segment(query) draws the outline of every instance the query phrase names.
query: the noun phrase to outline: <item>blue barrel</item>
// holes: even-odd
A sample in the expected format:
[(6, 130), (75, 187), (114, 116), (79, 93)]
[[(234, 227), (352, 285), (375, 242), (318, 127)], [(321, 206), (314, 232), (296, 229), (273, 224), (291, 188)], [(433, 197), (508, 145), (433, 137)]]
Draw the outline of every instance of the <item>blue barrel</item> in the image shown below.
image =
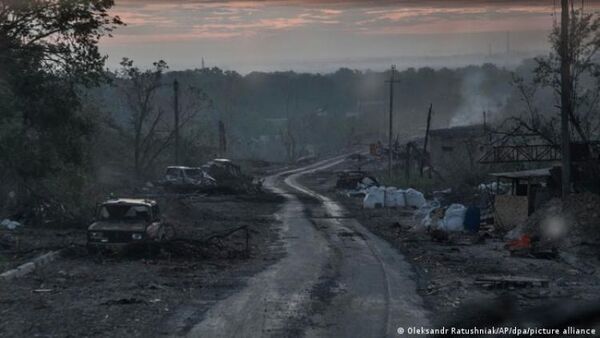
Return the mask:
[(468, 207), (465, 214), (464, 225), (465, 230), (469, 232), (475, 233), (479, 231), (480, 223), (480, 217), (481, 211), (480, 213), (480, 208), (476, 207)]

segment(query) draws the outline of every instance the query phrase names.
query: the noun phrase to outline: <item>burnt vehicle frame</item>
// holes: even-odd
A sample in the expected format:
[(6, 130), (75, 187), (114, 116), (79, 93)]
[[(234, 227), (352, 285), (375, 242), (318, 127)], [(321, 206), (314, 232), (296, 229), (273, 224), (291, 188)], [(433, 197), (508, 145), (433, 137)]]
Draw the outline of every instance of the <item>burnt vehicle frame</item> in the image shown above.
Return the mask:
[(152, 243), (163, 241), (167, 237), (166, 225), (161, 217), (159, 205), (156, 201), (145, 199), (132, 199), (120, 198), (118, 199), (110, 199), (99, 204), (96, 210), (96, 216), (94, 220), (87, 230), (87, 249), (92, 253), (100, 251), (117, 250), (134, 247), (139, 245), (148, 246)]
[(207, 173), (204, 169), (196, 167), (178, 166), (168, 166), (163, 179), (158, 183), (169, 191), (184, 192), (210, 190), (216, 186), (216, 182), (214, 178)]

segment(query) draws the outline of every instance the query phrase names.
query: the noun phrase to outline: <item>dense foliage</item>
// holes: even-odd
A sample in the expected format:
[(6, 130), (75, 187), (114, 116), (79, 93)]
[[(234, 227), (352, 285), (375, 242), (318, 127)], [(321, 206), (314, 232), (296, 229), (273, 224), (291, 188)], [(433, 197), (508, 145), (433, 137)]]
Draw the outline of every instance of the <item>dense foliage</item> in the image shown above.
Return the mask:
[[(109, 34), (121, 21), (107, 12), (113, 4), (113, 0), (0, 0), (0, 171), (3, 179), (2, 192), (17, 190), (20, 200), (55, 195), (61, 192), (80, 192), (88, 154), (86, 147), (95, 125), (94, 117), (83, 110), (81, 95), (85, 87), (98, 84), (106, 77), (103, 69), (105, 58), (98, 52), (98, 42), (101, 37)], [(73, 189), (52, 189), (59, 182)]]

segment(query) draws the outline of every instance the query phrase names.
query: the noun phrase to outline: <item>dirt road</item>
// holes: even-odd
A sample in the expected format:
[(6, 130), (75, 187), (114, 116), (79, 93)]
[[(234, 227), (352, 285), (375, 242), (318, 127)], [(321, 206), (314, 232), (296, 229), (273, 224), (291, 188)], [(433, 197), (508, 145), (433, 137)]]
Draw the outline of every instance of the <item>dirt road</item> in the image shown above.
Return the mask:
[(269, 177), (264, 183), (268, 188), (286, 197), (286, 202), (277, 215), (282, 224), (281, 236), (285, 243), (286, 257), (251, 279), (245, 288), (213, 306), (206, 314), (203, 320), (191, 329), (188, 337), (254, 337), (277, 336), (354, 337), (396, 337), (398, 327), (427, 325), (428, 321), (421, 300), (416, 291), (416, 285), (411, 267), (397, 251), (367, 230), (355, 220), (344, 216), (344, 210), (339, 204), (299, 184), (298, 178), (306, 174), (334, 166), (343, 159), (339, 157), (317, 163), (307, 167)]

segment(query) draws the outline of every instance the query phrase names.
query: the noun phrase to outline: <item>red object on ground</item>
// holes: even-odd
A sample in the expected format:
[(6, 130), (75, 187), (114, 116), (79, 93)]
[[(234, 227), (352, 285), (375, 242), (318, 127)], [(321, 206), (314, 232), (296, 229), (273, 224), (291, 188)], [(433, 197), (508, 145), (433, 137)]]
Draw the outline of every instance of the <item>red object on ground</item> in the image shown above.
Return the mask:
[(525, 249), (531, 248), (531, 239), (529, 235), (524, 235), (519, 238), (520, 239), (513, 240), (508, 243), (508, 249), (512, 251), (516, 250)]

